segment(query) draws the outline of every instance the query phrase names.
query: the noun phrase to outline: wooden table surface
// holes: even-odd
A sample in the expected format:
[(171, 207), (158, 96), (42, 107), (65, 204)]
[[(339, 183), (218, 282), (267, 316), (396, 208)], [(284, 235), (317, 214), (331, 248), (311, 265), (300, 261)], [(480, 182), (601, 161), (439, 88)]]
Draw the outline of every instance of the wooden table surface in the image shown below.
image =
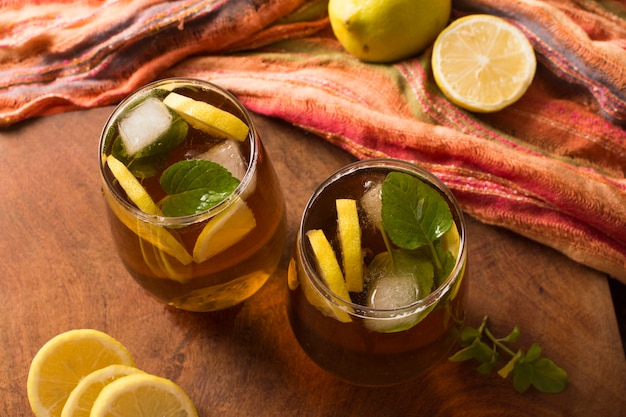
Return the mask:
[(191, 396), (201, 416), (590, 416), (626, 416), (626, 365), (606, 276), (575, 263), (555, 251), (507, 231), (469, 219), (469, 324), (476, 325), (487, 314), (496, 333), (505, 334), (517, 323), (522, 327), (521, 347), (528, 348), (533, 341), (541, 344), (545, 354), (570, 373), (570, 386), (562, 394), (542, 394), (531, 389), (526, 394), (516, 394), (511, 381), (475, 372), (475, 364), (443, 362), (414, 382), (384, 389), (358, 388), (337, 380), (315, 366), (298, 346), (288, 326), (284, 304), (287, 258), (302, 208), (317, 184), (333, 171), (355, 158), (318, 138), (277, 120), (254, 116), (285, 191), (289, 218), (289, 243), (278, 271), (256, 295), (239, 307), (219, 313), (202, 314), (177, 311), (153, 300), (134, 283), (119, 261), (111, 238), (100, 191), (97, 147), (100, 130), (112, 109), (108, 107), (45, 117), (0, 132), (0, 416), (32, 416), (27, 399), (26, 381), (31, 358), (48, 339), (72, 328), (93, 328), (105, 331), (126, 345), (142, 370), (174, 380)]

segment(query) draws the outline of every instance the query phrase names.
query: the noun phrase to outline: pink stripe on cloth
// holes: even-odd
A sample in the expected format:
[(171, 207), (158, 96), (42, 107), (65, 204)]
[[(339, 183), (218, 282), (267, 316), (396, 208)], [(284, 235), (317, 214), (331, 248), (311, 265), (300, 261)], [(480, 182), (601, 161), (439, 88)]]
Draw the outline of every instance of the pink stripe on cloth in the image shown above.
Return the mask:
[(253, 111), (283, 119), (312, 132), (362, 158), (388, 156), (413, 161), (436, 173), (457, 195), (465, 211), (486, 223), (502, 226), (561, 251), (572, 258), (626, 282), (626, 32), (624, 1), (550, 0), (455, 0), (453, 17), (469, 13), (489, 13), (504, 17), (524, 31), (534, 46), (540, 64), (531, 88), (517, 103), (497, 113), (480, 115), (464, 111), (451, 104), (433, 83), (429, 50), (417, 57), (389, 65), (364, 64), (345, 53), (330, 31), (327, 17), (318, 11), (324, 0), (182, 0), (172, 1), (142, 0), (134, 2), (110, 0), (74, 2), (41, 0), (22, 3), (24, 8), (5, 6), (0, 18), (0, 125), (9, 125), (33, 116), (114, 103), (147, 81), (168, 76), (188, 76), (207, 79), (231, 90)]

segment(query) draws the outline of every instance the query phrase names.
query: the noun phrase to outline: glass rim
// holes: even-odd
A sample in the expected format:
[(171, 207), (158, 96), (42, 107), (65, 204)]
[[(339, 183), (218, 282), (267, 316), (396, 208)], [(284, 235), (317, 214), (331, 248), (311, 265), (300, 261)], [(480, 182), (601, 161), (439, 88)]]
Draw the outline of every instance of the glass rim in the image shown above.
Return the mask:
[[(350, 315), (370, 320), (375, 319), (381, 320), (395, 319), (399, 316), (417, 314), (437, 304), (447, 294), (453, 290), (458, 280), (462, 278), (463, 270), (466, 264), (467, 253), (466, 234), (466, 221), (456, 198), (448, 187), (436, 176), (431, 172), (411, 162), (390, 158), (372, 158), (351, 163), (337, 170), (323, 181), (315, 190), (305, 205), (298, 230), (296, 246), (297, 254), (301, 261), (306, 277), (317, 291), (334, 306)], [(343, 298), (334, 293), (323, 281), (319, 275), (312, 259), (305, 254), (303, 238), (306, 232), (305, 228), (306, 213), (321, 195), (325, 188), (342, 177), (361, 170), (370, 168), (387, 168), (397, 171), (402, 171), (416, 175), (421, 179), (429, 182), (443, 192), (454, 210), (459, 226), (459, 253), (454, 267), (443, 283), (425, 297), (419, 299), (408, 305), (396, 308), (386, 309), (369, 307)]]
[[(117, 104), (107, 119), (101, 131), (98, 148), (100, 163), (100, 175), (102, 182), (107, 188), (110, 194), (123, 208), (139, 220), (155, 225), (169, 227), (179, 227), (194, 224), (215, 216), (229, 207), (242, 195), (251, 183), (257, 169), (260, 145), (255, 126), (248, 111), (238, 99), (230, 92), (224, 88), (211, 82), (200, 79), (183, 77), (171, 77), (155, 80), (136, 89)], [(246, 167), (246, 171), (240, 183), (232, 193), (220, 203), (202, 212), (189, 215), (173, 217), (146, 213), (139, 209), (117, 193), (113, 187), (110, 180), (104, 172), (105, 166), (103, 157), (107, 144), (107, 133), (116, 119), (127, 105), (140, 96), (159, 86), (177, 83), (180, 87), (193, 86), (219, 93), (234, 105), (242, 114), (249, 129), (247, 139), (250, 144), (249, 162)]]

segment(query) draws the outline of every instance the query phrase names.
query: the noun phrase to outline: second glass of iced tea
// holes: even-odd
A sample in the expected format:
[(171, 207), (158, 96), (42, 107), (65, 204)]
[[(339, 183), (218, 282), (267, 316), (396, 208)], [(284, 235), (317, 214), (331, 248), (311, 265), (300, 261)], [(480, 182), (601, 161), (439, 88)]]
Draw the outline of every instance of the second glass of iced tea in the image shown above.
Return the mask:
[(350, 383), (367, 386), (382, 386), (400, 383), (416, 377), (446, 356), (458, 338), (463, 324), (465, 291), (463, 283), (467, 254), (465, 221), (455, 198), (447, 187), (432, 174), (410, 163), (391, 159), (375, 159), (353, 163), (341, 169), (321, 184), (311, 197), (304, 210), (292, 259), (289, 266), (288, 316), (294, 335), (307, 355), (322, 368)]
[(286, 226), (284, 200), (276, 175), (248, 112), (233, 95), (212, 83), (191, 79), (167, 79), (152, 83), (138, 90), (118, 105), (103, 128), (99, 151), (103, 193), (108, 207), (112, 233), (122, 262), (135, 280), (149, 293), (164, 303), (189, 311), (215, 311), (233, 306), (252, 296), (273, 273), (282, 255), (286, 236)]

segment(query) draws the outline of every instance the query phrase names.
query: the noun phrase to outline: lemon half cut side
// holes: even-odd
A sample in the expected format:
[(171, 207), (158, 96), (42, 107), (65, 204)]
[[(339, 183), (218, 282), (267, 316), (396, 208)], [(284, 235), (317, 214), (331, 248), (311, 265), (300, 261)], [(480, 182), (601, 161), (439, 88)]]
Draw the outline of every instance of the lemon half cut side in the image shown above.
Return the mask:
[(521, 98), (532, 82), (536, 69), (536, 59), (533, 48), (528, 39), (521, 30), (499, 17), (479, 14), (466, 16), (458, 19), (441, 32), (435, 41), (432, 53), (432, 67), (434, 79), (445, 96), (456, 105), (468, 110), (478, 112), (494, 112), (504, 108)]

